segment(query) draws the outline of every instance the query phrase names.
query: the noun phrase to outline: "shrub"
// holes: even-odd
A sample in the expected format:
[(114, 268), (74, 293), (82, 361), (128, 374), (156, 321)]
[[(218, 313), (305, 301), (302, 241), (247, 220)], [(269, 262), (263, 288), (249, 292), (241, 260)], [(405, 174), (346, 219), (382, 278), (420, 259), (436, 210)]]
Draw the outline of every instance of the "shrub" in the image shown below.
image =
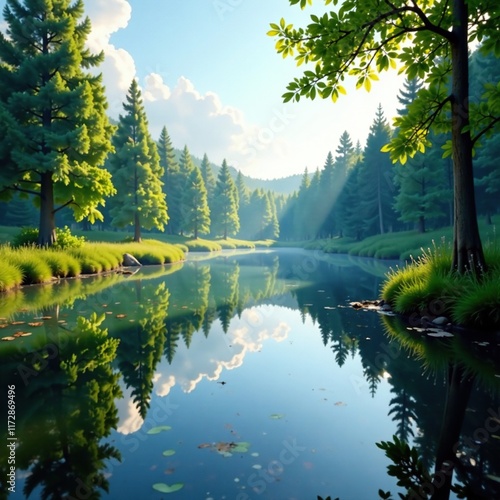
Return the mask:
[[(81, 237), (72, 234), (68, 226), (63, 227), (65, 228), (56, 228), (56, 241), (52, 247), (53, 248), (61, 249), (70, 248), (79, 248), (83, 246), (85, 239), (82, 235)], [(37, 228), (25, 227), (12, 239), (12, 246), (16, 247), (33, 246), (37, 245), (39, 231)]]

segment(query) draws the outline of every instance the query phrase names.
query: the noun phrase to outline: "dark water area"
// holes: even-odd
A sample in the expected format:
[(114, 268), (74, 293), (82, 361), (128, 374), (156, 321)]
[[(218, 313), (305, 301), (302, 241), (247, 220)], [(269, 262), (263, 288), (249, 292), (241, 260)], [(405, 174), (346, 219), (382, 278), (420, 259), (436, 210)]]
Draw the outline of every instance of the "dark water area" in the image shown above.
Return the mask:
[[(376, 298), (386, 272), (393, 263), (295, 250), (194, 254), (181, 266), (143, 268), (133, 275), (109, 275), (28, 288), (0, 299), (0, 367), (2, 390), (2, 417), (0, 459), (0, 498), (130, 499), (236, 499), (316, 500), (317, 496), (357, 500), (379, 498), (379, 491), (408, 494), (408, 486), (386, 472), (389, 465), (404, 476), (403, 462), (388, 457), (375, 443), (404, 441), (414, 448), (424, 468), (432, 473), (437, 459), (453, 461), (453, 483), (471, 498), (500, 499), (500, 453), (499, 348), (497, 339), (434, 338), (409, 327), (396, 318), (350, 308), (349, 301)], [(446, 479), (423, 479), (411, 498), (447, 498), (450, 487)], [(459, 493), (450, 491), (449, 498), (459, 498)]]

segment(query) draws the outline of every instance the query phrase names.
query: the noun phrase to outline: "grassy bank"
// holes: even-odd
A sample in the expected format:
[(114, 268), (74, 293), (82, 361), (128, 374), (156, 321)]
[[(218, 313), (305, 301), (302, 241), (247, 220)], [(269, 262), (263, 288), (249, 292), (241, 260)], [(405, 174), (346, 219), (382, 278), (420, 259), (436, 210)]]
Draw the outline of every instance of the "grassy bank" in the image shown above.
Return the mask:
[(15, 249), (6, 245), (0, 247), (0, 293), (24, 285), (48, 282), (55, 278), (77, 277), (83, 274), (93, 274), (115, 270), (122, 266), (124, 253), (129, 253), (133, 255), (144, 265), (154, 264), (159, 265), (182, 261), (185, 257), (184, 253), (179, 246), (151, 240), (146, 240), (141, 243), (85, 243), (81, 248), (69, 248), (62, 250), (23, 247)]
[(145, 239), (141, 243), (127, 242), (131, 233), (120, 231), (74, 231), (75, 236), (82, 236), (87, 240), (80, 248), (67, 248), (62, 250), (29, 247), (13, 248), (9, 245), (20, 231), (20, 228), (0, 227), (0, 286), (0, 292), (9, 290), (24, 285), (48, 282), (55, 278), (65, 278), (111, 271), (122, 266), (124, 253), (129, 253), (136, 257), (143, 265), (163, 265), (184, 260), (186, 252), (214, 252), (226, 249), (254, 249), (258, 247), (268, 247), (275, 243), (271, 240), (249, 241), (229, 238), (213, 240), (160, 234), (154, 234), (154, 239)]
[[(432, 248), (433, 242), (439, 243), (443, 241), (451, 242), (453, 238), (453, 229), (449, 227), (423, 233), (415, 231), (409, 231), (372, 236), (360, 241), (356, 241), (350, 238), (335, 238), (310, 242), (305, 244), (305, 248), (322, 250), (328, 253), (340, 253), (352, 255), (385, 259), (407, 260), (411, 257), (416, 258), (422, 254), (422, 249)], [(500, 225), (500, 216), (495, 216), (493, 220), (493, 225), (488, 225), (482, 219), (479, 223), (482, 240), (485, 245), (492, 244), (500, 245), (500, 231), (496, 231), (496, 227)]]
[(382, 298), (390, 304), (395, 312), (408, 316), (415, 314), (428, 317), (445, 316), (455, 324), (473, 328), (500, 329), (500, 245), (485, 245), (485, 254), (488, 270), (480, 278), (470, 275), (461, 275), (450, 273), (451, 263), (451, 253), (448, 249), (441, 247), (425, 252), (417, 259), (404, 267), (390, 272), (382, 289)]

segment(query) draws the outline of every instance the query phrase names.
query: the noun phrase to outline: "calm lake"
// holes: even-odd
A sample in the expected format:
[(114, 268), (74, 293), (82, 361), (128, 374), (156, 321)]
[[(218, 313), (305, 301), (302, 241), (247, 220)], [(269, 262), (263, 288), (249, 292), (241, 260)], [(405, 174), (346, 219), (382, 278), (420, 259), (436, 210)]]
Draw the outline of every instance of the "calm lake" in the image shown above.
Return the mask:
[[(400, 438), (416, 448), (426, 467), (432, 471), (441, 440), (456, 419), (464, 419), (460, 440), (453, 443), (457, 461), (454, 483), (466, 485), (475, 493), (470, 498), (500, 498), (500, 376), (498, 339), (492, 335), (483, 339), (435, 338), (398, 320), (372, 311), (355, 311), (349, 301), (376, 298), (385, 274), (393, 263), (292, 249), (190, 255), (187, 262), (174, 266), (143, 268), (133, 275), (115, 274), (32, 287), (0, 297), (0, 364), (3, 407), (12, 411), (2, 411), (1, 492), (10, 498), (89, 498), (218, 500), (225, 499), (316, 500), (317, 496), (355, 500), (378, 499), (378, 490), (406, 493), (386, 471), (392, 463), (375, 443)], [(474, 383), (470, 392), (457, 396), (456, 412), (444, 413), (449, 397), (448, 376), (457, 365)], [(15, 481), (9, 483), (11, 467), (15, 467)]]

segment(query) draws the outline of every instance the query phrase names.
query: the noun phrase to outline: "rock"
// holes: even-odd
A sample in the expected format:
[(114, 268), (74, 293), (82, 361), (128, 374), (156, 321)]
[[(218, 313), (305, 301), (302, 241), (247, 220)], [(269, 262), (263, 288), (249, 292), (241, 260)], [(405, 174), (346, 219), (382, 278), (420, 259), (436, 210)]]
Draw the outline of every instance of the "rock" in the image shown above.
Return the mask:
[(443, 315), (432, 320), (432, 323), (436, 325), (445, 325), (449, 322), (448, 318), (444, 317)]
[(123, 257), (123, 264), (124, 266), (129, 267), (142, 266), (142, 265), (133, 255), (126, 253)]

